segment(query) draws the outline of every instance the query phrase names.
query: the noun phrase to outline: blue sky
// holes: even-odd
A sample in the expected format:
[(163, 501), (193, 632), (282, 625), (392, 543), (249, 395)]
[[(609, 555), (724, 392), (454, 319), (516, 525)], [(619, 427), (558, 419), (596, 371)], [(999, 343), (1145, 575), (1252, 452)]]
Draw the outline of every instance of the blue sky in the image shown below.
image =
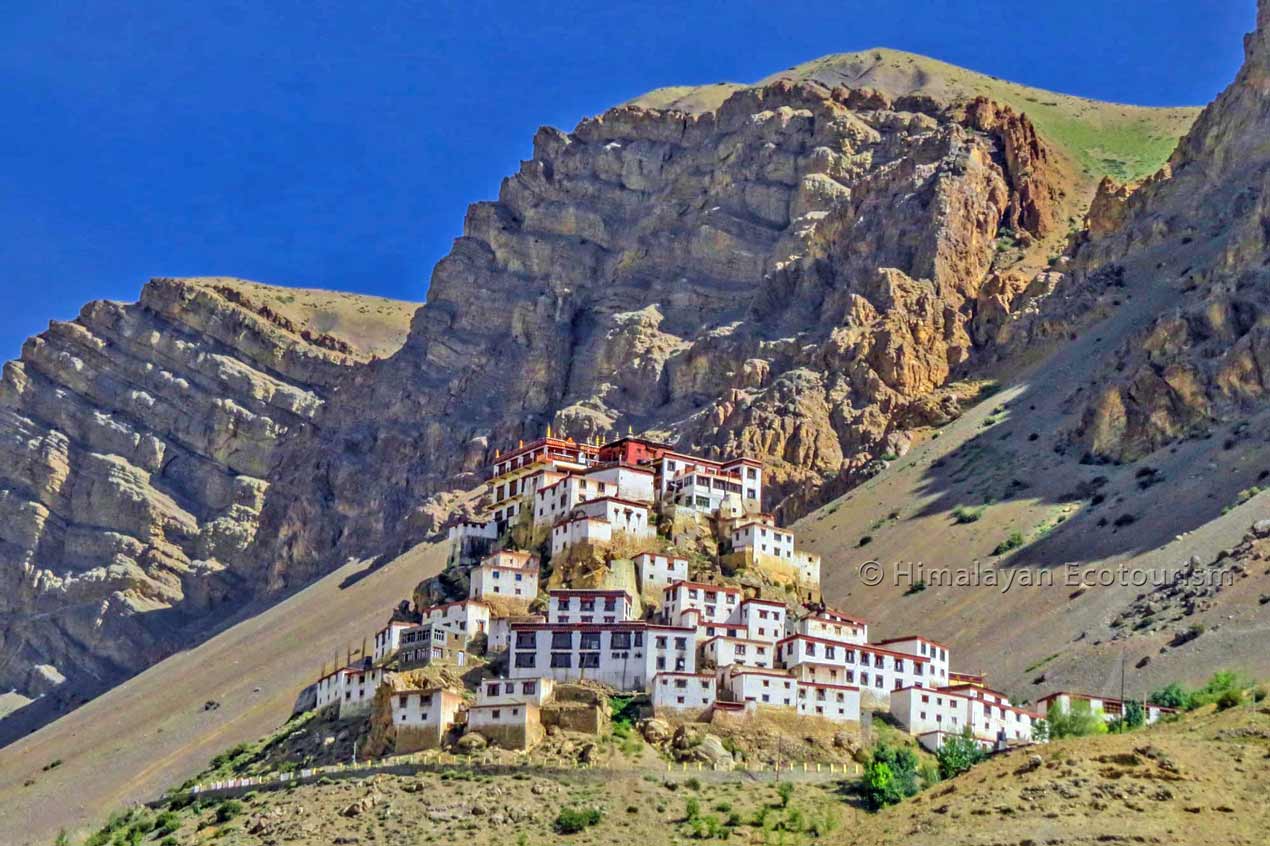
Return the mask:
[(0, 291), (0, 359), (16, 357), (23, 339), (97, 298), (132, 300), (149, 276), (214, 274), (423, 300), (432, 266), (460, 232), (467, 203), (496, 196), (499, 181), (529, 155), (532, 133), (541, 123), (570, 128), (581, 118), (656, 86), (729, 80), (751, 81), (818, 55), (882, 46), (918, 52), (1026, 84), (1102, 99), (1157, 105), (1206, 103), (1231, 80), (1241, 61), (1241, 36), (1254, 25), (1254, 0), (1022, 3), (1014, 2), (690, 2), (394, 2), (84, 2), (10, 0), (0, 32), (0, 81), (5, 121), (0, 137)]

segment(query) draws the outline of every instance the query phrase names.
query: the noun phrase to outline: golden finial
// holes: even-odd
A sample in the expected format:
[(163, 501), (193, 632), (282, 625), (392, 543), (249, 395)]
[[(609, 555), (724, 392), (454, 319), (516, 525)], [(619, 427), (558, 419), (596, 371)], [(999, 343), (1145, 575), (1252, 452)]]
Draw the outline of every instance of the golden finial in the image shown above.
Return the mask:
[(546, 437), (551, 439), (552, 435), (552, 429), (550, 424), (547, 424), (546, 431)]

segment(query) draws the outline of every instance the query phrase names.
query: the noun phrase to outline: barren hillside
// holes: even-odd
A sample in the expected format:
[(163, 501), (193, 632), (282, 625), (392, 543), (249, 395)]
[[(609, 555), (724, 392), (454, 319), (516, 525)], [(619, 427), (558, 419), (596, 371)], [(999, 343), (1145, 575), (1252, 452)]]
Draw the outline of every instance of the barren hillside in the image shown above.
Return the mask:
[(408, 597), (419, 581), (442, 570), (446, 550), (424, 545), (377, 567), (366, 561), (352, 562), (278, 604), (260, 603), (242, 610), (225, 630), (194, 648), (176, 654), (28, 736), (0, 749), (0, 843), (47, 846), (62, 827), (73, 830), (102, 819), (114, 808), (149, 799), (202, 770), (214, 755), (236, 744), (268, 734), (288, 718), (297, 694), (337, 657), (344, 661), (349, 649), (360, 650), (367, 632), (375, 631), (398, 600)]

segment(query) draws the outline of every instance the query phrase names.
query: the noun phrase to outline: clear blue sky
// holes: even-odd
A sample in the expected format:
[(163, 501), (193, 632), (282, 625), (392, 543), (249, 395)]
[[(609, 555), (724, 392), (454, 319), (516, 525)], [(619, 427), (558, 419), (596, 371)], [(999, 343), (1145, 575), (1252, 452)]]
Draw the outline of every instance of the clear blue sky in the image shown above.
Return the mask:
[(467, 203), (496, 196), (499, 181), (529, 155), (532, 132), (543, 123), (571, 129), (579, 118), (660, 85), (755, 79), (818, 55), (882, 46), (918, 52), (1023, 83), (1103, 99), (1149, 104), (1204, 104), (1231, 80), (1241, 61), (1241, 36), (1254, 25), (1255, 0), (1026, 3), (949, 0), (929, 2), (638, 2), (370, 2), (77, 2), (10, 0), (0, 30), (0, 80), (4, 119), (0, 140), (0, 359), (15, 357), (24, 338), (97, 298), (133, 300), (148, 276), (217, 274), (423, 300), (432, 266), (459, 233)]

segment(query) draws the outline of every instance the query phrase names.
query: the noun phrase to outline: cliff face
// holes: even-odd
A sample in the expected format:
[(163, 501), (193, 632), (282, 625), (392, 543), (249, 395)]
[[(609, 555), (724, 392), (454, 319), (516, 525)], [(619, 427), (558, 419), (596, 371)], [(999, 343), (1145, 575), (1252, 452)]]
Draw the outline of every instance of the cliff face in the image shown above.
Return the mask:
[(1265, 143), (1270, 125), (1270, 5), (1264, 0), (1259, 5), (1257, 30), (1245, 39), (1245, 62), (1234, 82), (1203, 112), (1164, 170), (1139, 186), (1120, 186), (1106, 180), (1091, 208), (1088, 230), (1078, 242), (1070, 274), (1057, 291), (1062, 295), (1039, 309), (1040, 323), (1050, 334), (1078, 324), (1089, 314), (1117, 306), (1127, 273), (1150, 281), (1161, 304), (1152, 320), (1121, 343), (1091, 386), (1073, 395), (1072, 443), (1087, 460), (1132, 461), (1180, 437), (1204, 436), (1227, 424), (1247, 422), (1263, 414), (1270, 385), (1270, 150)]
[[(368, 357), (367, 349), (380, 349), (394, 322), (401, 331), (406, 313), (386, 301), (277, 289), (229, 280), (155, 280), (146, 286), (138, 304), (90, 303), (75, 321), (53, 323), (47, 332), (26, 342), (21, 359), (5, 365), (0, 387), (0, 680), (0, 688), (43, 694), (68, 677), (83, 692), (144, 668), (183, 642), (182, 626), (269, 586), (256, 551), (261, 511), (270, 492), (279, 446), (288, 438), (308, 435), (340, 375)], [(336, 336), (326, 329), (341, 326), (359, 307), (377, 327), (368, 338)]]
[[(440, 262), (402, 352), (359, 373), (324, 414), (328, 450), (297, 442), (283, 483), (288, 493), (266, 508), (266, 523), (279, 540), (277, 562), (314, 561), (394, 546), (434, 529), (446, 503), (437, 492), (475, 484), (492, 448), (540, 433), (547, 424), (578, 438), (633, 429), (675, 440), (687, 450), (761, 455), (775, 466), (771, 507), (814, 499), (822, 486), (845, 486), (882, 453), (905, 451), (905, 428), (947, 415), (956, 407), (938, 392), (975, 346), (970, 331), (992, 271), (1000, 229), (1012, 223), (1023, 241), (1048, 234), (1059, 194), (1056, 169), (1026, 118), (984, 99), (947, 104), (920, 95), (893, 99), (879, 93), (780, 81), (733, 94), (717, 110), (691, 114), (625, 105), (583, 122), (571, 134), (545, 128), (535, 137), (533, 158), (503, 184), (498, 201), (474, 204), (451, 254)], [(1009, 289), (993, 284), (994, 306), (1009, 302)]]

